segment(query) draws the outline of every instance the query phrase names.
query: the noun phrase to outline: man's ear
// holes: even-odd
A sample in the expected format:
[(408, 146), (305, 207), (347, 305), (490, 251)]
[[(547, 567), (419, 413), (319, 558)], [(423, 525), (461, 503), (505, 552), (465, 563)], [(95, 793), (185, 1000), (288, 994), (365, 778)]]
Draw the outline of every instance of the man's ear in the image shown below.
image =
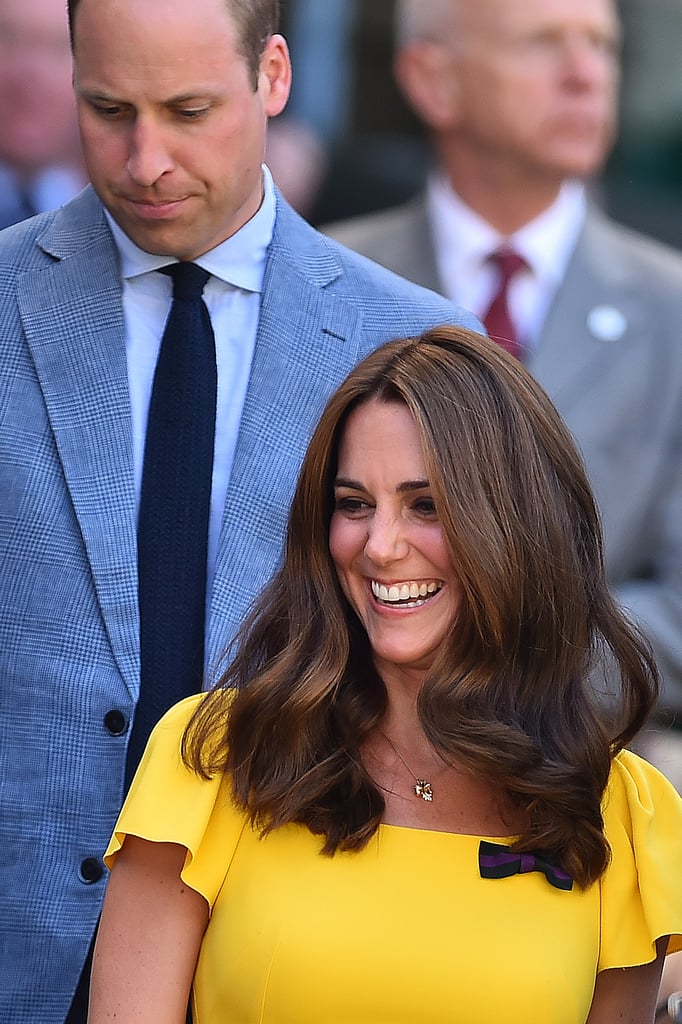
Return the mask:
[(286, 105), (290, 93), (292, 72), (288, 47), (284, 37), (278, 34), (273, 34), (269, 39), (261, 57), (259, 69), (258, 87), (264, 98), (265, 112), (268, 117), (273, 117), (281, 113)]
[(459, 116), (459, 92), (455, 59), (450, 49), (445, 45), (434, 41), (420, 40), (402, 48), (396, 55), (394, 62), (394, 72), (395, 78), (407, 101), (424, 124), (432, 130), (441, 130), (454, 126)]

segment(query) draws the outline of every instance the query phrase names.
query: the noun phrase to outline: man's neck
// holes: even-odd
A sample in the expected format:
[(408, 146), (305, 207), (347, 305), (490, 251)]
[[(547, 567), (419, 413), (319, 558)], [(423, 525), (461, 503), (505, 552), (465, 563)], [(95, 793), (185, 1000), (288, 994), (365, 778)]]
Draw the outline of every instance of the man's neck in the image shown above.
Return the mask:
[(463, 159), (460, 151), (456, 158), (441, 160), (441, 170), (452, 188), (463, 201), (484, 220), (502, 235), (511, 235), (539, 216), (555, 202), (561, 190), (562, 180), (558, 175), (540, 175), (492, 166), (488, 161)]

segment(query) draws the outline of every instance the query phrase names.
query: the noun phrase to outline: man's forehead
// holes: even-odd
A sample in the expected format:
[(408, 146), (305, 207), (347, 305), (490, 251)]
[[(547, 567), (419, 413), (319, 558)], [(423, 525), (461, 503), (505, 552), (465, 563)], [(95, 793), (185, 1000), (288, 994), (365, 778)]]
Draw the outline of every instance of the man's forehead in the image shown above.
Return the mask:
[(619, 23), (618, 15), (613, 0), (524, 0), (518, 3), (511, 3), (506, 0), (449, 0), (450, 16), (443, 28), (463, 32), (471, 28), (490, 30), (508, 28), (525, 28), (558, 26), (581, 21), (616, 30)]

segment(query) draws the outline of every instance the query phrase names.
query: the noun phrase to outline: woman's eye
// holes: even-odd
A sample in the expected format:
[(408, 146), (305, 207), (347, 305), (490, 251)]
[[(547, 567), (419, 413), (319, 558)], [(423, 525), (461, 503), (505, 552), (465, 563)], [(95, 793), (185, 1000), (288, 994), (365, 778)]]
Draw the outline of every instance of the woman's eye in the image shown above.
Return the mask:
[(360, 514), (364, 512), (369, 507), (367, 502), (359, 498), (346, 496), (347, 497), (339, 497), (335, 499), (335, 510), (349, 515)]
[(414, 509), (419, 515), (431, 517), (436, 515), (436, 511), (435, 504), (432, 498), (421, 498), (414, 502)]

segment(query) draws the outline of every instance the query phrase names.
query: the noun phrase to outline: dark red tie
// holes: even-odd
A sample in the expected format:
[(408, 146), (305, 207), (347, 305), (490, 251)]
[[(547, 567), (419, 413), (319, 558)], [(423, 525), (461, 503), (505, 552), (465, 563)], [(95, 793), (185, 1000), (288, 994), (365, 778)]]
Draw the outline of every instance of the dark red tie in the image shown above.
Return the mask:
[(482, 317), (483, 322), (490, 337), (513, 355), (520, 359), (522, 348), (508, 306), (508, 285), (518, 271), (527, 266), (525, 259), (509, 248), (503, 248), (489, 255), (488, 261), (496, 267), (499, 277), (498, 286), (488, 310)]

